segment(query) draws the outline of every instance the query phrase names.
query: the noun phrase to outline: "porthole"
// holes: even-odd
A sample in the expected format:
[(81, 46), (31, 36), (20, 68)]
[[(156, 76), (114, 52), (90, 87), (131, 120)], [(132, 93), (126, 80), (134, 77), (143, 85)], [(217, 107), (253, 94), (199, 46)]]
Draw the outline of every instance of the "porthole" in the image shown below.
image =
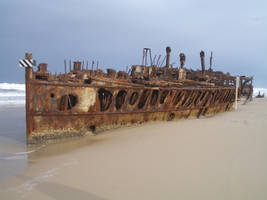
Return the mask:
[(149, 93), (149, 91), (147, 90), (145, 90), (143, 91), (138, 104), (138, 108), (141, 109), (145, 106)]
[(134, 105), (135, 104), (137, 100), (139, 95), (138, 94), (137, 92), (133, 92), (129, 100), (129, 104), (132, 105)]
[(127, 92), (124, 90), (120, 90), (122, 91), (119, 91), (116, 97), (115, 102), (116, 109), (119, 110), (122, 106), (124, 103)]
[(160, 104), (163, 104), (169, 92), (168, 90), (164, 90), (161, 95), (160, 100)]
[(155, 106), (157, 102), (159, 94), (159, 91), (157, 90), (153, 90), (151, 97), (150, 104), (151, 106)]
[(103, 111), (101, 112), (108, 110), (109, 107), (112, 101), (112, 96), (111, 92), (110, 92), (106, 90), (101, 88), (102, 89), (99, 89), (98, 93), (100, 104), (100, 111)]
[(73, 94), (68, 94), (70, 95), (63, 95), (60, 100), (59, 106), (59, 110), (65, 111), (63, 110), (69, 110), (73, 108), (78, 102), (78, 100), (77, 96)]

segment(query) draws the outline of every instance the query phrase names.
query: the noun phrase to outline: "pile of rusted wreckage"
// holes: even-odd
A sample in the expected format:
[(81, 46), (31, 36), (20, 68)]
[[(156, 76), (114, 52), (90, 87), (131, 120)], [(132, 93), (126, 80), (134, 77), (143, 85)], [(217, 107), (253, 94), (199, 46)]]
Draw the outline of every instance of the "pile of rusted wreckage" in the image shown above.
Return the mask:
[[(210, 59), (210, 67), (206, 71), (205, 62), (205, 55), (203, 51), (200, 52), (201, 64), (201, 70), (195, 70), (184, 68), (186, 57), (182, 52), (179, 56), (180, 58), (180, 67), (173, 67), (170, 63), (170, 58), (171, 48), (167, 46), (164, 66), (159, 66), (159, 58), (152, 59), (151, 50), (148, 48), (144, 48), (143, 53), (142, 65), (133, 65), (129, 70), (116, 72), (116, 69), (107, 69), (105, 72), (97, 67), (93, 67), (88, 68), (88, 63), (84, 67), (84, 62), (76, 61), (70, 64), (68, 72), (65, 61), (65, 73), (61, 74), (52, 74), (48, 72), (46, 63), (40, 63), (36, 71), (30, 65), (25, 67), (26, 99), (26, 104), (27, 140), (29, 144), (42, 142), (52, 139), (91, 134), (111, 128), (134, 125), (154, 121), (167, 121), (213, 115), (217, 113), (231, 110), (237, 95), (238, 98), (244, 96), (248, 99), (252, 99), (253, 88), (252, 84), (253, 78), (251, 77), (240, 76), (238, 83), (235, 76), (218, 71), (213, 71), (212, 66), (212, 53)], [(24, 61), (29, 63), (32, 59), (31, 53), (26, 53)], [(150, 64), (146, 61), (150, 59)]]

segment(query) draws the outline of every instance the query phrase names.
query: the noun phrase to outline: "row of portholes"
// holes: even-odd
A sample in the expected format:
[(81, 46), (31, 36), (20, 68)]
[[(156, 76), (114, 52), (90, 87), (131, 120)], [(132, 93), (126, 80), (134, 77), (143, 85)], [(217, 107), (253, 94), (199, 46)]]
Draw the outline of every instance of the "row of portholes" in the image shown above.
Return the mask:
[[(224, 103), (228, 102), (233, 101), (234, 95), (234, 90), (230, 90), (222, 91), (216, 90), (218, 91), (203, 91), (205, 92), (199, 91), (195, 91), (197, 92), (191, 91), (179, 91), (173, 99), (173, 106), (180, 105), (183, 107), (196, 106), (206, 106), (209, 100), (210, 100), (210, 104), (215, 105), (219, 103)], [(191, 102), (190, 100), (191, 98)]]
[[(214, 97), (214, 102), (223, 103), (223, 102), (232, 101), (234, 97), (234, 92), (231, 90), (225, 91), (224, 93), (218, 92), (219, 93), (208, 91), (189, 91), (191, 90), (186, 91), (182, 90), (183, 91), (177, 91), (172, 100), (173, 106), (180, 105), (183, 107), (187, 107), (191, 105), (195, 106), (200, 105), (205, 106), (208, 99)], [(63, 111), (72, 109), (78, 102), (78, 97), (72, 93), (68, 95), (63, 95), (60, 100), (59, 105), (59, 110)], [(99, 89), (98, 95), (100, 102), (100, 111), (107, 111), (112, 101), (112, 93), (104, 89)], [(126, 90), (120, 90), (117, 95), (115, 99), (115, 106), (117, 110), (120, 110), (125, 101), (127, 94)], [(145, 105), (149, 96), (150, 92), (149, 90), (144, 90), (141, 95), (138, 105), (138, 109), (142, 109)], [(158, 100), (159, 96), (159, 90), (152, 90), (150, 101), (150, 106), (155, 106)], [(133, 92), (129, 99), (129, 104), (134, 105), (137, 101), (139, 97), (139, 92)], [(166, 98), (169, 93), (169, 90), (164, 90), (161, 94), (159, 101), (160, 105), (164, 103)], [(54, 94), (51, 92), (50, 98), (54, 98)], [(193, 98), (193, 102), (189, 100)]]
[[(98, 95), (100, 103), (100, 111), (104, 111), (108, 110), (109, 107), (112, 102), (112, 93), (102, 88), (98, 90)], [(131, 105), (135, 105), (138, 99), (139, 99), (138, 106), (137, 104), (138, 109), (142, 109), (145, 105), (150, 94), (150, 90), (144, 90), (140, 96), (140, 99), (139, 97), (139, 93), (137, 92), (133, 92), (130, 97), (128, 103)], [(124, 103), (127, 95), (127, 92), (124, 90), (120, 90), (116, 96), (115, 101), (115, 106), (117, 110), (120, 110)], [(151, 106), (155, 106), (158, 100), (159, 96), (159, 90), (152, 90), (151, 98), (150, 100), (150, 104)], [(167, 96), (169, 91), (163, 91), (163, 92), (160, 99), (160, 103), (163, 104)]]
[(184, 107), (195, 106), (199, 106), (204, 104), (204, 97), (208, 97), (207, 96), (209, 92), (210, 91), (194, 91), (190, 90), (186, 91), (182, 90), (183, 91), (177, 91), (177, 92), (173, 98), (172, 101), (173, 106), (180, 106)]
[[(58, 106), (59, 110), (63, 111), (72, 109), (78, 102), (78, 98), (77, 95), (71, 94), (67, 95), (63, 95), (60, 99)], [(103, 111), (109, 110), (108, 109), (112, 101), (112, 93), (107, 90), (101, 88), (98, 92), (98, 96), (100, 101), (100, 110)], [(117, 95), (115, 99), (115, 106), (117, 110), (120, 110), (125, 101), (125, 100), (127, 93), (125, 90), (120, 90)], [(149, 90), (144, 90), (141, 96), (138, 104), (138, 108), (141, 109), (143, 108), (149, 96)], [(151, 99), (150, 103), (152, 106), (156, 105), (158, 98), (159, 94), (159, 90), (153, 90)], [(139, 93), (137, 92), (133, 92), (129, 100), (129, 105), (134, 105), (138, 99), (139, 97)], [(162, 104), (164, 101), (168, 93), (165, 93), (169, 91), (164, 91), (161, 97), (160, 103)], [(49, 97), (54, 98), (54, 93), (51, 93)]]
[[(183, 107), (196, 106), (205, 106), (210, 98), (214, 98), (214, 103), (219, 102), (223, 103), (224, 102), (229, 101), (229, 99), (232, 95), (231, 90), (221, 93), (223, 92), (204, 91), (183, 90), (177, 91), (172, 100), (173, 107), (178, 105)], [(138, 106), (137, 104), (138, 109), (142, 109), (145, 105), (151, 93), (150, 103), (151, 106), (156, 106), (159, 97), (159, 103), (162, 104), (166, 101), (165, 100), (169, 93), (171, 94), (174, 91), (165, 90), (161, 92), (161, 95), (159, 95), (159, 90), (152, 90), (152, 93), (148, 90), (143, 90), (143, 91), (139, 98), (139, 92), (133, 92), (129, 99), (129, 105), (135, 105), (138, 99), (139, 99)], [(99, 89), (98, 93), (100, 102), (100, 111), (107, 111), (112, 101), (112, 93), (104, 89)], [(115, 106), (117, 110), (120, 110), (125, 101), (127, 94), (126, 90), (120, 90), (117, 95), (115, 99)]]
[[(234, 93), (230, 90), (224, 92), (218, 91), (203, 91), (183, 90), (177, 91), (172, 100), (173, 107), (178, 105), (182, 107), (197, 106), (206, 106), (209, 99), (213, 99), (212, 104), (219, 103), (223, 103), (228, 101), (232, 101)], [(138, 92), (133, 92), (130, 97), (128, 103), (131, 105), (135, 105), (139, 97), (138, 106), (137, 104), (138, 109), (142, 109), (145, 105), (150, 94), (151, 93), (150, 104), (151, 106), (155, 106), (157, 103), (159, 98), (159, 104), (164, 104), (167, 95), (173, 91), (165, 90), (161, 92), (160, 99), (159, 96), (159, 90), (152, 90), (152, 93), (149, 90), (143, 90), (143, 91), (140, 97)], [(110, 105), (112, 102), (112, 93), (104, 89), (99, 89), (98, 93), (100, 102), (100, 111), (104, 111), (108, 110)], [(120, 110), (124, 103), (127, 95), (127, 92), (124, 90), (120, 90), (117, 95), (115, 99), (115, 106), (117, 110)]]

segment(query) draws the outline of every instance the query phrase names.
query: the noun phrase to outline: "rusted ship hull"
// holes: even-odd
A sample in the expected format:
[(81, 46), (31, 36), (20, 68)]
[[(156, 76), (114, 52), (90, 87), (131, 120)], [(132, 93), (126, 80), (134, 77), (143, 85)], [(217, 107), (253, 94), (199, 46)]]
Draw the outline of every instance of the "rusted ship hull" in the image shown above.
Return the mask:
[[(248, 86), (243, 84), (243, 80), (252, 83), (252, 79), (244, 77), (240, 83), (241, 87), (236, 91), (235, 77), (219, 72), (205, 71), (204, 60), (204, 52), (201, 52), (201, 57), (202, 71), (197, 71), (187, 70), (183, 68), (185, 58), (185, 54), (180, 54), (181, 68), (169, 68), (169, 58), (170, 48), (167, 47), (166, 66), (162, 67), (155, 65), (146, 66), (146, 64), (132, 66), (131, 72), (116, 71), (112, 69), (108, 69), (106, 73), (98, 69), (84, 69), (80, 62), (75, 62), (67, 74), (65, 64), (65, 74), (55, 75), (50, 74), (47, 70), (47, 66), (43, 63), (39, 64), (37, 72), (30, 67), (25, 67), (26, 89), (26, 114), (27, 128), (26, 132), (28, 144), (38, 143), (52, 139), (62, 138), (90, 134), (94, 134), (100, 131), (108, 129), (145, 123), (156, 121), (169, 121), (181, 119), (196, 118), (203, 116), (210, 116), (220, 112), (231, 110), (237, 96), (243, 93), (241, 88), (252, 88), (252, 84)], [(26, 61), (32, 59), (31, 54), (26, 54)], [(247, 91), (251, 96), (251, 90)]]
[[(224, 88), (162, 88), (114, 87), (91, 87), (87, 85), (61, 84), (62, 85), (52, 84), (47, 84), (40, 82), (31, 82), (30, 87), (32, 92), (29, 97), (30, 101), (27, 102), (30, 109), (28, 120), (29, 120), (28, 143), (38, 143), (48, 139), (62, 138), (63, 137), (90, 134), (96, 131), (119, 127), (127, 126), (155, 121), (166, 121), (191, 118), (214, 115), (219, 112), (223, 112), (231, 109), (234, 101), (235, 91), (234, 87)], [(102, 90), (108, 91), (111, 95), (111, 99), (109, 107), (105, 110), (101, 110), (101, 101), (99, 97)], [(70, 95), (76, 96), (76, 104), (72, 109), (64, 108), (70, 105), (63, 105), (62, 98)], [(117, 94), (126, 92), (123, 102), (119, 106), (116, 100)], [(137, 94), (137, 98), (133, 99), (133, 94)], [(61, 110), (59, 106), (64, 106)]]

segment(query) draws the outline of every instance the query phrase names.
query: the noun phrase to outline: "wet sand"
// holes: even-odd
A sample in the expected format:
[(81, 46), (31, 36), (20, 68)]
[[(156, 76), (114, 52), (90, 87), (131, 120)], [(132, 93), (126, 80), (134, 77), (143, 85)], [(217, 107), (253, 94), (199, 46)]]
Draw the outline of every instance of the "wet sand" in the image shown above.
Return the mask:
[(36, 151), (26, 154), (27, 165), (23, 171), (0, 182), (0, 199), (90, 199), (95, 200), (146, 199), (187, 199), (220, 200), (231, 199), (236, 200), (253, 199), (262, 200), (267, 198), (267, 99), (259, 99), (244, 106), (240, 105), (238, 111), (222, 113), (210, 118), (156, 123), (144, 125), (137, 127), (126, 128), (109, 131), (92, 137), (77, 138), (71, 141), (67, 140), (43, 146), (35, 147)]
[(27, 165), (27, 155), (17, 154), (23, 152), (27, 151), (26, 144), (25, 146), (26, 141), (25, 134), (25, 108), (21, 105), (0, 105), (0, 184), (6, 177), (13, 176), (23, 171)]

